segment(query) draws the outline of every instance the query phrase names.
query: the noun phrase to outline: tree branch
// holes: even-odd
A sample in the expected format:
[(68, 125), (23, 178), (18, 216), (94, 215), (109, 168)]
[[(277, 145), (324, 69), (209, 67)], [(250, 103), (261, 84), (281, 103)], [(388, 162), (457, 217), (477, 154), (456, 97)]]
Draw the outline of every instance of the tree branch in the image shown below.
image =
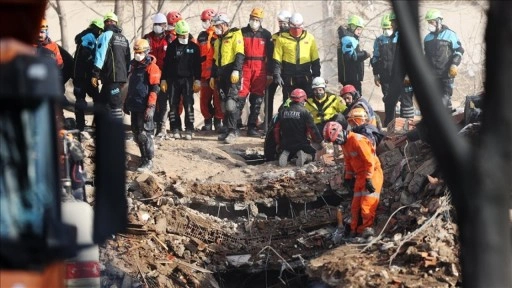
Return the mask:
[(89, 6), (86, 1), (82, 0), (80, 0), (81, 3), (90, 10), (97, 14), (99, 16), (103, 16), (103, 13), (100, 12)]

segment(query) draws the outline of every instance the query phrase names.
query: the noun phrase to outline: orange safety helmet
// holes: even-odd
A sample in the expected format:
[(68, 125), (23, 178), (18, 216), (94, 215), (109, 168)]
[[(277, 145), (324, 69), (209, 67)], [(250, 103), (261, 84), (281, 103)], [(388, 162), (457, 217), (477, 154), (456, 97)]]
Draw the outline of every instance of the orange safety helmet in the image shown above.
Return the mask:
[(204, 21), (211, 20), (216, 13), (214, 9), (208, 8), (209, 9), (205, 9), (201, 14), (201, 18), (200, 16), (201, 21)]
[(324, 140), (333, 143), (340, 145), (344, 144), (346, 140), (347, 136), (347, 131), (343, 129), (342, 125), (340, 123), (333, 121), (331, 121), (326, 123), (323, 130), (323, 134)]
[(167, 23), (170, 25), (175, 26), (175, 24), (179, 21), (183, 19), (181, 14), (177, 11), (172, 11), (168, 13), (166, 17), (167, 17)]
[(369, 122), (369, 118), (364, 108), (360, 107), (356, 107), (356, 108), (351, 109), (348, 114), (348, 123), (353, 127), (362, 125)]
[(250, 14), (251, 17), (255, 17), (261, 19), (265, 18), (264, 17), (264, 13), (262, 8), (256, 8), (252, 9), (252, 10)]
[(290, 99), (295, 102), (300, 103), (305, 102), (307, 97), (307, 95), (305, 91), (301, 89), (297, 88), (298, 89), (293, 90), (290, 95)]

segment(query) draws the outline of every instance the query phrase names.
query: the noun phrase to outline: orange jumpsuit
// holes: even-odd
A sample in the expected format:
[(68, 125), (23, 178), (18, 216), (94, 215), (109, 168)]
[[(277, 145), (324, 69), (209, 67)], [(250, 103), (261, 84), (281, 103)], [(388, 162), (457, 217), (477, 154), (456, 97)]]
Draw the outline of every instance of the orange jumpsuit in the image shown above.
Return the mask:
[(214, 32), (214, 28), (213, 26), (199, 33), (197, 40), (199, 46), (202, 59), (201, 81), (200, 100), (200, 109), (204, 119), (211, 119), (214, 117), (220, 120), (224, 118), (224, 115), (221, 108), (221, 100), (217, 90), (211, 89), (209, 85), (209, 81), (211, 74), (213, 62), (214, 48), (214, 42), (218, 37)]
[[(351, 206), (351, 232), (362, 233), (364, 229), (373, 225), (383, 183), (383, 173), (379, 159), (376, 155), (376, 149), (369, 139), (363, 135), (352, 132), (348, 132), (347, 139), (342, 148), (344, 156), (345, 166), (345, 180), (355, 178), (354, 194)], [(374, 187), (376, 191), (370, 194), (366, 188), (366, 179), (371, 179)], [(358, 223), (360, 218), (362, 218), (362, 223)]]

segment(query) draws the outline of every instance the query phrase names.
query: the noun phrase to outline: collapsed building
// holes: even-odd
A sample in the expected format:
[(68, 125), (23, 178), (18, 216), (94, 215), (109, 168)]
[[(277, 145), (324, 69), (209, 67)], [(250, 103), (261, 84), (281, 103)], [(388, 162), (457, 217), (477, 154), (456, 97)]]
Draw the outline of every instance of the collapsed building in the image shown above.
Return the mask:
[[(437, 286), (455, 286), (461, 284), (456, 217), (450, 202), (450, 195), (428, 144), (421, 140), (411, 142), (407, 141), (396, 147), (387, 139), (380, 145), (379, 151), (385, 178), (375, 225), (377, 235), (366, 240), (336, 242), (333, 236), (338, 226), (337, 213), (339, 205), (349, 212), (351, 197), (341, 185), (339, 177), (343, 164), (328, 152), (320, 161), (301, 167), (276, 171), (270, 168), (255, 181), (243, 184), (185, 180), (174, 174), (157, 173), (129, 174), (127, 189), (129, 209), (129, 226), (126, 233), (113, 236), (101, 249), (102, 275), (102, 287), (264, 287), (312, 287), (401, 285), (408, 288), (420, 285)], [(478, 103), (476, 97), (468, 100), (469, 109), (454, 116), (454, 120), (466, 127), (460, 131), (469, 137), (477, 135)], [(419, 121), (398, 118), (388, 126), (388, 137), (413, 132)], [(245, 152), (248, 159), (263, 151), (253, 150)], [(349, 223), (350, 214), (345, 212), (343, 223)], [(86, 144), (86, 150), (94, 151), (94, 147)]]

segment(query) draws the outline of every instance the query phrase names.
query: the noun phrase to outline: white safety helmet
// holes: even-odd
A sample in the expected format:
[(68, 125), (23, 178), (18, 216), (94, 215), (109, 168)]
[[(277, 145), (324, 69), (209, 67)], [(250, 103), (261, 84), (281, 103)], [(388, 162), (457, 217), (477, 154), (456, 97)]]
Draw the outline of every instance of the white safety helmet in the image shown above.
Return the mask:
[(304, 19), (303, 21), (303, 17), (299, 12), (298, 14), (297, 12), (292, 14), (289, 21), (290, 21), (290, 24), (296, 27), (299, 27), (303, 25)]
[(326, 87), (326, 81), (321, 77), (315, 77), (312, 82), (312, 88), (318, 88), (320, 87), (325, 89)]
[(291, 16), (292, 16), (290, 12), (286, 10), (283, 10), (279, 12), (277, 16), (278, 21), (288, 22), (289, 21)]
[(212, 21), (212, 25), (217, 25), (225, 23), (229, 25), (231, 21), (231, 19), (226, 15), (228, 14), (224, 13), (220, 12), (222, 13), (218, 13), (213, 17)]
[(161, 13), (158, 13), (154, 15), (152, 20), (154, 24), (168, 23), (167, 22), (167, 20), (165, 15)]

